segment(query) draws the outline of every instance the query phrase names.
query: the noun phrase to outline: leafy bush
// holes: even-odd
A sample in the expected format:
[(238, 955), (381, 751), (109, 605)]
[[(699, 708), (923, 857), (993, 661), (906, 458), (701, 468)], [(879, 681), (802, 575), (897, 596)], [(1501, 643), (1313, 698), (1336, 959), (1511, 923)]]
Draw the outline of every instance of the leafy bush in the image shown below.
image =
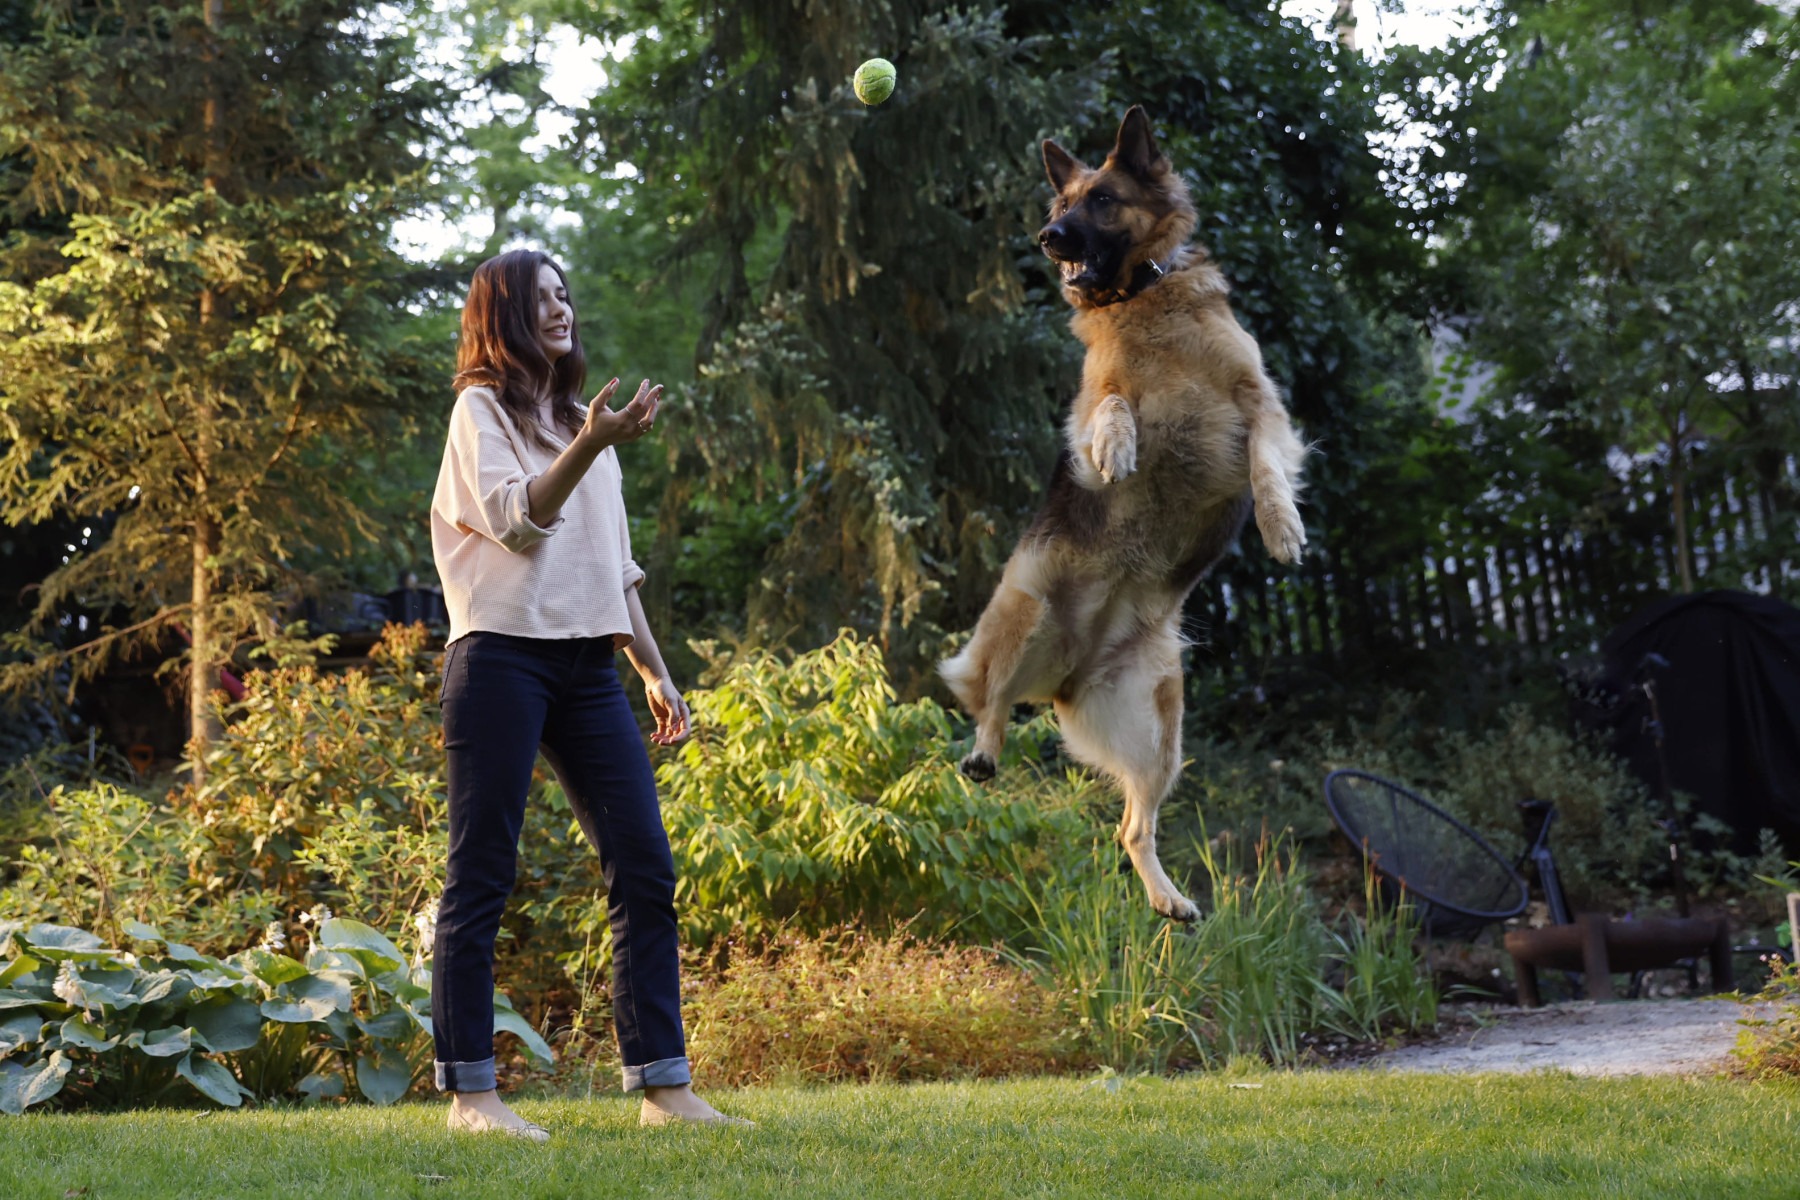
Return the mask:
[[(1628, 767), (1610, 752), (1520, 703), (1501, 708), (1498, 717), (1477, 732), (1446, 728), (1425, 711), (1416, 695), (1390, 693), (1372, 715), (1346, 717), (1341, 726), (1321, 723), (1271, 745), (1249, 736), (1241, 746), (1201, 739), (1189, 745), (1195, 761), (1168, 814), (1170, 832), (1192, 834), (1201, 824), (1242, 834), (1260, 827), (1288, 828), (1304, 839), (1319, 839), (1332, 829), (1319, 787), (1326, 773), (1346, 766), (1393, 778), (1468, 822), (1506, 855), (1522, 847), (1523, 829), (1516, 803), (1529, 797), (1552, 801), (1559, 811), (1551, 842), (1572, 902), (1599, 907), (1638, 905), (1649, 899), (1646, 880), (1655, 878), (1667, 855), (1650, 796)], [(1186, 867), (1178, 840), (1171, 858)]]
[(215, 947), (244, 928), (261, 928), (279, 912), (279, 902), (253, 886), (220, 897), (190, 865), (208, 854), (204, 831), (174, 807), (156, 802), (116, 784), (98, 783), (84, 788), (55, 788), (42, 806), (46, 835), (21, 847), (12, 866), (13, 879), (0, 891), (0, 918), (23, 923), (47, 922), (96, 931), (113, 944), (122, 943), (129, 921), (181, 929), (185, 939)]
[(740, 927), (755, 935), (788, 924), (817, 931), (853, 918), (875, 924), (916, 919), (926, 934), (955, 928), (978, 940), (1006, 932), (1029, 887), (1093, 832), (1084, 808), (1097, 789), (1077, 777), (1025, 764), (1037, 757), (1052, 728), (1043, 720), (1012, 732), (1006, 769), (994, 786), (974, 786), (956, 771), (950, 714), (930, 699), (897, 704), (880, 647), (845, 630), (833, 643), (784, 661), (769, 653), (750, 653), (725, 668), (715, 687), (691, 693), (696, 735), (657, 771), (680, 878), (678, 897), (687, 926), (700, 938)]
[(1030, 974), (986, 949), (933, 944), (901, 931), (877, 938), (842, 927), (813, 936), (785, 930), (753, 949), (735, 940), (723, 945), (726, 966), (711, 972), (702, 963), (692, 966), (684, 1014), (695, 1073), (708, 1083), (736, 1086), (758, 1083), (988, 1078), (1082, 1068), (1092, 1062), (1086, 1041), (1065, 1003)]
[[(355, 911), (390, 938), (405, 938), (410, 922), (441, 886), (446, 845), (444, 766), (436, 658), (426, 652), (424, 627), (389, 626), (366, 667), (333, 674), (309, 662), (316, 645), (285, 640), (276, 667), (247, 675), (245, 698), (227, 710), (228, 723), (209, 760), (205, 787), (180, 789), (161, 801), (111, 783), (55, 790), (39, 809), (40, 833), (19, 848), (0, 896), (0, 918), (88, 927), (118, 945), (127, 919), (162, 928), (204, 950), (222, 954), (242, 946), (244, 933), (324, 904)], [(527, 806), (526, 854), (502, 938), (509, 982), (541, 1003), (567, 990), (564, 963), (580, 958), (604, 912), (598, 861), (578, 832), (561, 790), (540, 775)]]
[(445, 795), (442, 726), (435, 698), (439, 679), (434, 658), (426, 656), (426, 627), (389, 625), (370, 653), (369, 667), (341, 672), (322, 671), (298, 653), (289, 664), (249, 674), (244, 698), (229, 709), (226, 729), (208, 758), (204, 787), (177, 795), (176, 806), (203, 829), (208, 851), (194, 863), (207, 892), (216, 898), (259, 889), (281, 897), (288, 912), (322, 903), (352, 907), (377, 928), (395, 935), (441, 885), (445, 850)]
[[(246, 1098), (359, 1096), (376, 1104), (392, 1104), (415, 1085), (431, 1064), (429, 970), (417, 956), (410, 966), (395, 945), (366, 924), (320, 914), (316, 936), (303, 961), (287, 956), (279, 928), (267, 931), (263, 944), (225, 958), (209, 956), (135, 921), (125, 922), (124, 933), (148, 949), (143, 956), (108, 948), (93, 932), (50, 924), (0, 923), (0, 1109), (12, 1115), (54, 1098), (62, 1107), (144, 1105), (188, 1095), (181, 1082), (217, 1104), (236, 1107)], [(516, 1034), (533, 1057), (549, 1062), (551, 1049), (497, 993), (495, 1029)]]
[(1573, 903), (1601, 905), (1612, 895), (1640, 899), (1645, 874), (1666, 856), (1666, 839), (1656, 824), (1649, 794), (1623, 761), (1565, 728), (1538, 720), (1524, 705), (1514, 705), (1503, 711), (1500, 723), (1478, 736), (1453, 732), (1444, 737), (1446, 800), (1450, 806), (1507, 853), (1524, 838), (1516, 803), (1528, 797), (1555, 802), (1558, 815), (1551, 842)]

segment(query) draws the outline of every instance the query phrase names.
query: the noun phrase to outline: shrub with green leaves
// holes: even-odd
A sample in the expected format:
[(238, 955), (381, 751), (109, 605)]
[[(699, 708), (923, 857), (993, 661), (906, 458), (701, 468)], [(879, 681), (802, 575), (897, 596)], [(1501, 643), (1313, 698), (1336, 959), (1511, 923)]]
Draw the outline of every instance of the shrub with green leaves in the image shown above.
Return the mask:
[[(250, 888), (233, 893), (227, 913), (207, 899), (207, 889), (189, 865), (205, 853), (205, 835), (173, 808), (114, 783), (98, 782), (86, 787), (56, 787), (42, 804), (43, 837), (23, 844), (11, 865), (10, 879), (0, 890), (0, 919), (24, 923), (46, 922), (92, 930), (116, 944), (123, 940), (126, 922), (180, 927), (186, 939), (206, 944), (267, 923), (276, 911), (261, 890)], [(223, 926), (214, 926), (215, 916), (224, 916)]]
[[(202, 1097), (233, 1108), (250, 1098), (357, 1096), (382, 1106), (400, 1099), (424, 1076), (432, 1060), (429, 969), (418, 956), (409, 964), (395, 944), (364, 923), (319, 912), (314, 940), (303, 960), (287, 956), (280, 928), (268, 930), (262, 944), (222, 959), (204, 953), (133, 920), (125, 923), (124, 933), (145, 949), (142, 955), (111, 948), (90, 931), (55, 925), (0, 922), (0, 1112), (14, 1114), (54, 1099), (61, 1107), (128, 1107)], [(532, 1058), (548, 1063), (552, 1051), (498, 992), (494, 1029), (516, 1035)]]
[(829, 644), (786, 660), (766, 651), (746, 654), (725, 668), (715, 686), (689, 694), (696, 734), (657, 771), (679, 875), (678, 900), (687, 927), (700, 937), (742, 927), (754, 935), (785, 923), (814, 931), (856, 918), (874, 925), (915, 918), (924, 934), (954, 928), (977, 941), (1007, 931), (1029, 890), (1042, 886), (1053, 862), (1092, 836), (1094, 784), (1035, 763), (1052, 728), (1045, 719), (1012, 731), (1002, 774), (988, 787), (972, 784), (955, 769), (952, 716), (930, 698), (897, 704), (880, 646), (846, 630)]
[(203, 832), (206, 851), (194, 863), (203, 884), (213, 896), (263, 889), (284, 898), (288, 911), (303, 910), (318, 902), (353, 908), (374, 926), (395, 936), (442, 883), (445, 848), (444, 749), (436, 696), (439, 680), (436, 656), (427, 652), (425, 626), (389, 625), (370, 653), (368, 667), (339, 672), (321, 670), (302, 652), (287, 664), (249, 674), (244, 698), (227, 710), (227, 727), (208, 757), (205, 786), (176, 796), (176, 804)]
[[(1516, 804), (1529, 797), (1554, 802), (1558, 811), (1551, 843), (1572, 902), (1599, 906), (1640, 904), (1649, 898), (1645, 883), (1666, 859), (1665, 842), (1655, 822), (1659, 809), (1626, 764), (1601, 746), (1521, 703), (1503, 707), (1494, 720), (1473, 731), (1446, 728), (1413, 694), (1393, 692), (1371, 714), (1287, 732), (1280, 740), (1253, 753), (1215, 742), (1196, 742), (1192, 779), (1168, 808), (1170, 830), (1188, 833), (1200, 823), (1241, 832), (1264, 824), (1315, 839), (1331, 829), (1319, 786), (1332, 769), (1355, 768), (1394, 779), (1468, 822), (1507, 856), (1523, 848), (1523, 827)], [(1170, 857), (1186, 867), (1179, 844)], [(1714, 875), (1730, 865), (1710, 862)]]

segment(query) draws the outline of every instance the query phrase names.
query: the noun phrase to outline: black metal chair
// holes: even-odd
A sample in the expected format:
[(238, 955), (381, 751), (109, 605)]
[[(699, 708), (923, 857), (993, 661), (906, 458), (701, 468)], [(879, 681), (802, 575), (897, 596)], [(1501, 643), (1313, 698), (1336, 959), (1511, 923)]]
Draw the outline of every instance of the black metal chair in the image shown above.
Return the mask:
[(1399, 783), (1359, 770), (1337, 770), (1325, 777), (1325, 801), (1337, 826), (1362, 849), (1389, 891), (1401, 890), (1415, 904), (1426, 936), (1453, 939), (1473, 937), (1487, 925), (1520, 915), (1528, 905), (1528, 885), (1506, 858), (1470, 827)]

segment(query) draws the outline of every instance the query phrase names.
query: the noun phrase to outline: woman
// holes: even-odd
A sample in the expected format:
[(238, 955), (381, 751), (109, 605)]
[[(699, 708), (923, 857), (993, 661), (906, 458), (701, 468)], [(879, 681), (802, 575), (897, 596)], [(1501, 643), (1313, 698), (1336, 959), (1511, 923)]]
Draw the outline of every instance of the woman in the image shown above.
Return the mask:
[(730, 1121), (692, 1093), (681, 1020), (672, 854), (660, 816), (650, 763), (613, 662), (622, 648), (644, 683), (659, 745), (677, 743), (689, 733), (689, 714), (651, 635), (637, 591), (644, 573), (632, 560), (615, 446), (636, 441), (654, 427), (662, 388), (644, 381), (624, 409), (610, 410), (616, 377), (583, 409), (578, 403), (586, 366), (564, 275), (543, 253), (520, 250), (494, 257), (476, 269), (462, 318), (454, 412), (431, 512), (433, 549), (450, 619), (442, 698), (448, 763), (449, 851), (434, 948), (433, 1009), (437, 1085), (452, 1094), (451, 1130), (505, 1132), (543, 1142), (548, 1132), (513, 1113), (497, 1096), (492, 1037), (493, 949), (514, 873), (526, 795), (539, 748), (560, 779), (583, 830), (600, 855), (614, 940), (614, 1007), (627, 1091), (643, 1090), (640, 1122)]

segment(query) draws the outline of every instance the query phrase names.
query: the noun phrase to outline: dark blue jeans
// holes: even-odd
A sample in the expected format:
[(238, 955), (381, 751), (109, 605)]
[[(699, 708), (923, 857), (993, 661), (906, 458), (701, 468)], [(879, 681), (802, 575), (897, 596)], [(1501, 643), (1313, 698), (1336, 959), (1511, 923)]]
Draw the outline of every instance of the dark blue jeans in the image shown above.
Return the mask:
[(442, 705), (448, 761), (449, 859), (434, 948), (432, 1009), (438, 1088), (448, 1091), (483, 1091), (496, 1087), (493, 1044), (493, 953), (502, 914), (513, 886), (524, 808), (533, 766), (540, 748), (558, 777), (585, 835), (598, 852), (606, 885), (613, 942), (615, 1023), (628, 1091), (690, 1082), (680, 1008), (674, 867), (647, 752), (615, 668), (612, 638), (551, 640), (475, 631), (455, 641), (445, 653)]

